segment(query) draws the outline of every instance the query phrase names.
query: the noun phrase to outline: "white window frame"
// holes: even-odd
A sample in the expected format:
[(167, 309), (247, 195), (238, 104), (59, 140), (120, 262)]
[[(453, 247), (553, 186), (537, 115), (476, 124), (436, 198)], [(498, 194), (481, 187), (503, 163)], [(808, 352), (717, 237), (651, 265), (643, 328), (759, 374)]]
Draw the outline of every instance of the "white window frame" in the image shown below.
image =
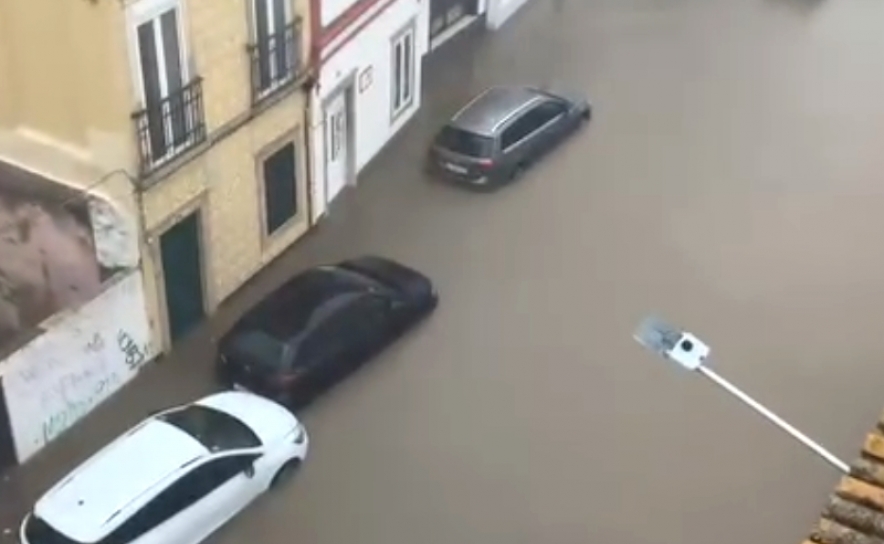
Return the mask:
[[(135, 97), (140, 109), (146, 107), (146, 98), (138, 39), (138, 28), (145, 23), (153, 23), (155, 43), (159, 46), (162, 42), (162, 33), (158, 22), (163, 14), (171, 10), (176, 10), (176, 17), (182, 82), (185, 86), (191, 81), (189, 61), (190, 57), (188, 44), (184, 30), (186, 13), (183, 0), (139, 0), (128, 5), (126, 13), (130, 58), (130, 64), (135, 85)], [(168, 83), (165, 66), (166, 61), (165, 54), (157, 54), (157, 63), (160, 88), (163, 97), (168, 97)], [(159, 166), (170, 158), (176, 156), (180, 150), (189, 146), (191, 142), (187, 141), (176, 147), (170, 145), (163, 157), (152, 156), (152, 167)], [(173, 141), (170, 124), (165, 130), (168, 141)], [(186, 123), (193, 121), (185, 116)]]
[[(416, 81), (416, 25), (412, 20), (401, 30), (395, 34), (391, 41), (391, 76), (390, 80), (391, 90), (391, 117), (393, 122), (414, 104)], [(400, 64), (401, 73), (397, 74), (397, 59), (401, 51), (410, 53), (410, 57)], [(407, 81), (407, 85), (396, 86), (398, 74), (400, 82)], [(406, 49), (406, 43), (410, 44), (410, 48)]]
[[(265, 4), (267, 16), (267, 24), (268, 36), (272, 36), (283, 29), (275, 29), (274, 0), (252, 0), (249, 5), (251, 10), (250, 14), (252, 38), (253, 44), (258, 45), (258, 15), (257, 3), (262, 2)], [(272, 83), (268, 88), (261, 91), (260, 96), (265, 96), (271, 94), (280, 87), (288, 83), (294, 74), (294, 70), (286, 77), (280, 79), (276, 73), (277, 67), (275, 62), (270, 62), (269, 70)], [(283, 5), (283, 18), (287, 25), (294, 20), (292, 2), (291, 0), (284, 0)], [(293, 52), (297, 54), (300, 48), (296, 46)], [(301, 59), (291, 59), (291, 62), (296, 63)], [(297, 34), (292, 39), (298, 39)]]

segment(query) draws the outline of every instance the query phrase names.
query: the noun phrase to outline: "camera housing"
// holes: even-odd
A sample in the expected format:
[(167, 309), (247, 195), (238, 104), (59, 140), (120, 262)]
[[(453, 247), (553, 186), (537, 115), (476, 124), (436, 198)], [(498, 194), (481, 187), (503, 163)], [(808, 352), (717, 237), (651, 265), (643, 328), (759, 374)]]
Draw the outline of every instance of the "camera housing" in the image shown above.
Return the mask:
[(680, 338), (673, 347), (663, 353), (667, 358), (673, 360), (689, 370), (695, 370), (701, 366), (709, 355), (711, 351), (711, 348), (691, 333), (683, 332)]
[(655, 317), (648, 317), (642, 321), (634, 334), (635, 340), (652, 352), (665, 359), (674, 361), (689, 370), (695, 370), (702, 366), (711, 352), (711, 348), (693, 334), (672, 326)]

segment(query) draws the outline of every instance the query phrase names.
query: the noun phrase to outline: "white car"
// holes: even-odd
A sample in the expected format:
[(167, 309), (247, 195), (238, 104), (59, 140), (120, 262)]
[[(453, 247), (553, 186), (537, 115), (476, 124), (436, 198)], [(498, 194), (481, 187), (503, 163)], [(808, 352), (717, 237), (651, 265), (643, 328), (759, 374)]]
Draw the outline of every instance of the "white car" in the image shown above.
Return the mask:
[(23, 544), (196, 544), (204, 540), (266, 490), (279, 484), (293, 473), (304, 459), (308, 448), (308, 437), (301, 423), (284, 407), (262, 397), (246, 392), (229, 391), (212, 395), (195, 402), (160, 412), (141, 423), (99, 451), (43, 495), (22, 522), (19, 536)]

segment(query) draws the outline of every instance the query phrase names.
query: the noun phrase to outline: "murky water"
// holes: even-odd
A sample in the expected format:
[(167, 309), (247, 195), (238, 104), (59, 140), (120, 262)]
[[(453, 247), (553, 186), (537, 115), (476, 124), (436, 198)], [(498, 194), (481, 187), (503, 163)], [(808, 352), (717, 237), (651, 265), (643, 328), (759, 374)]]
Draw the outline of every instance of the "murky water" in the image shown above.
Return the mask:
[[(884, 228), (884, 154), (879, 150), (884, 121), (883, 5), (865, 0), (537, 0), (500, 33), (456, 44), (428, 66), (426, 107), (319, 228), (230, 301), (212, 327), (221, 328), (250, 301), (302, 266), (358, 253), (379, 252), (408, 261), (436, 278), (443, 300), (435, 316), (304, 415), (313, 437), (312, 456), (293, 486), (260, 502), (216, 538), (221, 544), (253, 540), (323, 544), (607, 542), (624, 544), (798, 542), (806, 535), (838, 473), (698, 376), (684, 375), (643, 353), (629, 337), (637, 320), (652, 310), (684, 325), (713, 345), (714, 366), (844, 457), (851, 457), (883, 403), (884, 250), (877, 236)], [(432, 130), (474, 92), (491, 83), (541, 83), (586, 90), (597, 107), (591, 126), (512, 187), (493, 196), (467, 193), (424, 179), (418, 162)], [(209, 389), (205, 330), (22, 471), (0, 492), (10, 518), (65, 469), (152, 407), (181, 400)]]

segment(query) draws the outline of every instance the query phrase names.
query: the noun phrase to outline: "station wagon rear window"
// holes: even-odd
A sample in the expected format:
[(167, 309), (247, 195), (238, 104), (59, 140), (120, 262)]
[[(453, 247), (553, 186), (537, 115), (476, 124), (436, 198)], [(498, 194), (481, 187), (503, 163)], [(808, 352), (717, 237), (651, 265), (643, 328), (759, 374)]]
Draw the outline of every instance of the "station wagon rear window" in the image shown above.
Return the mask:
[(249, 427), (234, 417), (220, 411), (204, 406), (193, 404), (161, 415), (156, 418), (161, 421), (174, 426), (196, 439), (208, 449), (213, 452), (237, 449), (258, 447), (262, 444), (259, 439)]
[(435, 143), (440, 147), (456, 153), (471, 157), (481, 158), (482, 157), (490, 157), (493, 152), (493, 141), (490, 137), (483, 136), (450, 126), (445, 126), (437, 137)]

